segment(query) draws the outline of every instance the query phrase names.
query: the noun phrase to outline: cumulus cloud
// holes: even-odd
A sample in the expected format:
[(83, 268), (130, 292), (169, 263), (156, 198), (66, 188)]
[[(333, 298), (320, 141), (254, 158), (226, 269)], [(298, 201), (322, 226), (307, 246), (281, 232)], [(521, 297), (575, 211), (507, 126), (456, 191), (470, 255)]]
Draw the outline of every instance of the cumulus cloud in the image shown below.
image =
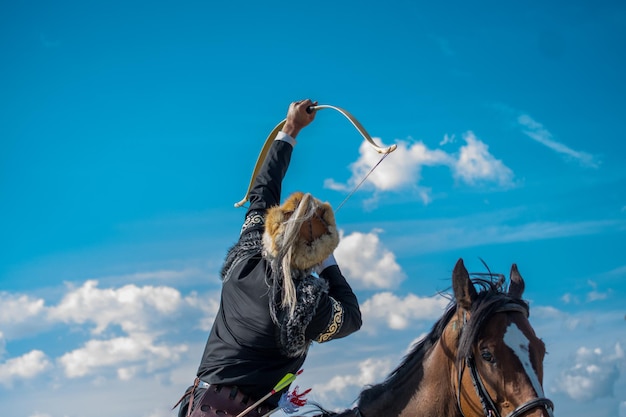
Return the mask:
[(172, 314), (180, 308), (182, 301), (181, 293), (174, 288), (162, 286), (158, 287), (148, 286), (139, 287), (135, 285), (127, 285), (117, 289), (111, 288), (99, 289), (97, 280), (88, 280), (81, 287), (74, 289), (67, 293), (58, 305), (50, 309), (50, 318), (64, 322), (81, 324), (92, 321), (97, 326), (91, 331), (95, 334), (99, 334), (112, 325), (119, 325), (126, 333), (142, 332), (155, 327), (150, 325), (157, 317)]
[(197, 328), (204, 331), (209, 331), (212, 326), (213, 322), (218, 310), (220, 299), (218, 294), (213, 297), (205, 295), (200, 297), (197, 293), (194, 292), (184, 299), (186, 304), (193, 309), (197, 310), (202, 313), (199, 316), (199, 320)]
[[(94, 324), (91, 333), (95, 337), (87, 342), (81, 347), (64, 354), (57, 361), (67, 377), (72, 378), (82, 377), (98, 372), (104, 368), (114, 368), (119, 379), (124, 380), (133, 379), (138, 372), (148, 372), (170, 366), (181, 359), (181, 354), (189, 350), (186, 344), (175, 344), (163, 342), (159, 339), (175, 326), (180, 327), (180, 323), (188, 323), (183, 317), (193, 317), (192, 322), (203, 330), (208, 330), (219, 305), (219, 298), (201, 297), (196, 293), (183, 297), (178, 290), (165, 286), (139, 286), (132, 284), (116, 288), (99, 288), (97, 280), (89, 280), (77, 288), (70, 287), (68, 292), (58, 304), (50, 308), (50, 317), (56, 320), (74, 324)], [(118, 327), (126, 334), (112, 338), (105, 330)]]
[(505, 187), (513, 186), (513, 172), (501, 161), (497, 159), (489, 152), (488, 147), (485, 143), (476, 138), (473, 132), (467, 132), (463, 137), (466, 143), (460, 150), (458, 158), (454, 164), (454, 177), (468, 184), (472, 185), (484, 182), (493, 182)]
[[(490, 153), (487, 145), (476, 137), (474, 133), (468, 132), (463, 135), (465, 145), (459, 148), (458, 153), (449, 153), (440, 149), (429, 149), (423, 142), (419, 141), (411, 144), (405, 141), (398, 141), (396, 151), (392, 154), (393, 162), (381, 163), (369, 176), (367, 186), (381, 192), (413, 189), (420, 197), (424, 203), (429, 203), (431, 199), (429, 188), (421, 185), (423, 167), (445, 166), (450, 169), (455, 179), (471, 186), (476, 186), (488, 183), (494, 183), (500, 186), (508, 187), (513, 185), (513, 172)], [(325, 187), (335, 190), (347, 192), (353, 190), (355, 186), (361, 182), (380, 159), (380, 155), (372, 151), (371, 147), (367, 142), (363, 142), (359, 149), (359, 159), (350, 165), (351, 177), (346, 183), (339, 183), (332, 179), (326, 179)], [(455, 143), (454, 136), (446, 134), (440, 146)]]
[(0, 324), (4, 337), (8, 340), (15, 338), (23, 337), (39, 331), (49, 325), (46, 316), (46, 308), (44, 300), (40, 298), (34, 298), (26, 295), (18, 294), (12, 294), (5, 292), (0, 292)]
[(12, 359), (0, 364), (0, 384), (7, 386), (11, 386), (16, 379), (30, 379), (35, 377), (49, 369), (52, 365), (45, 353), (39, 350), (33, 350), (23, 355)]
[(134, 333), (132, 337), (120, 337), (107, 340), (90, 340), (81, 348), (72, 351), (65, 354), (57, 360), (64, 370), (66, 376), (70, 378), (82, 377), (102, 367), (121, 366), (117, 372), (119, 379), (128, 379), (134, 375), (135, 369), (126, 365), (140, 361), (146, 365), (146, 371), (150, 372), (180, 360), (180, 355), (188, 349), (187, 345), (170, 346), (157, 344), (150, 335)]
[(556, 391), (564, 393), (572, 399), (578, 401), (588, 401), (597, 398), (609, 397), (613, 395), (613, 388), (625, 366), (625, 360), (623, 348), (617, 342), (612, 351), (606, 352), (599, 348), (580, 347), (576, 353), (571, 366), (561, 372), (557, 381)]
[(361, 308), (364, 323), (363, 330), (372, 333), (384, 326), (394, 330), (402, 330), (407, 328), (414, 321), (426, 320), (431, 321), (439, 318), (449, 303), (448, 299), (440, 295), (429, 297), (420, 297), (413, 294), (409, 294), (403, 298), (401, 298), (389, 292), (377, 293), (372, 297), (364, 302)]
[(545, 128), (542, 124), (534, 120), (533, 118), (526, 114), (523, 114), (518, 117), (517, 121), (523, 128), (523, 133), (530, 138), (569, 159), (574, 160), (584, 166), (595, 168), (599, 167), (599, 162), (595, 156), (586, 152), (581, 151), (577, 151), (558, 141), (554, 140), (552, 133)]
[(368, 233), (355, 232), (349, 235), (341, 237), (340, 243), (335, 252), (336, 257), (341, 268), (355, 288), (394, 288), (405, 279), (405, 275), (401, 268), (396, 261), (395, 255), (382, 244), (379, 237), (383, 230), (375, 229)]
[(172, 343), (172, 333), (182, 328), (208, 330), (219, 305), (219, 297), (215, 294), (202, 294), (192, 293), (184, 297), (175, 288), (164, 286), (139, 286), (132, 284), (119, 287), (99, 288), (97, 280), (89, 280), (77, 287), (69, 285), (64, 296), (56, 305), (46, 306), (43, 299), (18, 294), (0, 293), (0, 357), (4, 355), (6, 343), (36, 333), (32, 329), (39, 323), (39, 331), (45, 325), (50, 326), (60, 323), (67, 323), (77, 328), (88, 327), (92, 338), (76, 348), (52, 360), (41, 350), (36, 350), (0, 363), (0, 384), (10, 385), (14, 380), (31, 378), (52, 369), (54, 361), (62, 369), (67, 377), (76, 378), (110, 370), (121, 380), (132, 380), (137, 374), (165, 368), (180, 361), (181, 355), (188, 350), (187, 344)]
[(377, 359), (369, 358), (363, 361), (358, 364), (359, 372), (353, 375), (347, 375), (335, 376), (322, 384), (317, 384), (313, 386), (313, 391), (318, 394), (323, 398), (329, 394), (335, 395), (340, 394), (350, 387), (362, 387), (366, 385), (372, 384), (379, 380), (383, 379), (391, 370), (393, 365), (390, 359)]
[[(447, 165), (453, 163), (450, 155), (440, 150), (430, 150), (421, 141), (411, 145), (403, 141), (399, 141), (393, 154), (393, 162), (382, 163), (368, 176), (369, 185), (380, 191), (392, 191), (414, 186), (420, 181), (422, 166)], [(369, 144), (364, 141), (359, 148), (359, 159), (350, 165), (352, 175), (346, 184), (337, 183), (332, 179), (327, 179), (324, 185), (328, 188), (341, 191), (351, 191), (379, 161), (381, 157), (378, 153), (374, 152)]]

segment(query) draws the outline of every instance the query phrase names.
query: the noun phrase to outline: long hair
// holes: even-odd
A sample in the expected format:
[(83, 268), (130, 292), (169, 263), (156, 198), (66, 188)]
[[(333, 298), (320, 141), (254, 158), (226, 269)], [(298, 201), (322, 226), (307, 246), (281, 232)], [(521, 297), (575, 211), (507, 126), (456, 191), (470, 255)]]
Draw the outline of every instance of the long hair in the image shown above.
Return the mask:
[[(295, 256), (296, 242), (301, 238), (300, 235), (303, 225), (308, 222), (315, 216), (318, 207), (316, 201), (309, 193), (302, 195), (302, 199), (289, 219), (285, 221), (283, 239), (279, 247), (276, 259), (279, 263), (280, 267), (279, 269), (282, 276), (282, 292), (281, 307), (286, 309), (292, 317), (296, 307), (296, 286), (293, 279), (295, 271), (292, 267), (292, 260)], [(297, 271), (296, 275), (303, 273), (308, 276), (312, 268), (308, 270), (304, 271)]]

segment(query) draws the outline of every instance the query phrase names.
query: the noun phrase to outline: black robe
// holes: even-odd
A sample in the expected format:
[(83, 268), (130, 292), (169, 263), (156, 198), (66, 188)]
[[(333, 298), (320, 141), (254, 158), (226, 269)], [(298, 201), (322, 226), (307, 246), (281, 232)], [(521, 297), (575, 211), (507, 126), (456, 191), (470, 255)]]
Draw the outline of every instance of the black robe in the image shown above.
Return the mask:
[[(251, 190), (250, 204), (238, 242), (229, 250), (222, 272), (223, 285), (220, 306), (207, 342), (197, 374), (200, 379), (211, 384), (236, 385), (243, 392), (253, 398), (259, 398), (268, 393), (285, 374), (298, 372), (305, 359), (311, 341), (323, 342), (349, 335), (361, 327), (361, 316), (357, 299), (337, 265), (326, 267), (317, 277), (305, 275), (296, 283), (298, 302), (295, 316), (290, 321), (284, 311), (278, 314), (278, 325), (272, 320), (270, 312), (270, 287), (274, 280), (269, 261), (262, 256), (263, 220), (267, 209), (280, 203), (281, 185), (289, 164), (293, 148), (287, 141), (276, 140), (273, 144)], [(278, 394), (268, 400), (269, 404), (275, 406), (279, 398)]]

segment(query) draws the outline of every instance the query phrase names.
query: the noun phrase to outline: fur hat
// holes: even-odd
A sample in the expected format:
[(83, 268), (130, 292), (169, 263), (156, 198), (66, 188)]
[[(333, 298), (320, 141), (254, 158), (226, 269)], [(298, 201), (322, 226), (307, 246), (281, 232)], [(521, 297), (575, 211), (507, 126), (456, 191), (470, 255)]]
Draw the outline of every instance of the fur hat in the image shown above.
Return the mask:
[(334, 214), (330, 205), (301, 192), (295, 192), (280, 206), (275, 206), (268, 209), (265, 221), (265, 229), (263, 237), (263, 244), (266, 257), (273, 259), (284, 257), (291, 247), (291, 266), (301, 270), (309, 269), (320, 263), (333, 253), (339, 242), (339, 237), (336, 227)]

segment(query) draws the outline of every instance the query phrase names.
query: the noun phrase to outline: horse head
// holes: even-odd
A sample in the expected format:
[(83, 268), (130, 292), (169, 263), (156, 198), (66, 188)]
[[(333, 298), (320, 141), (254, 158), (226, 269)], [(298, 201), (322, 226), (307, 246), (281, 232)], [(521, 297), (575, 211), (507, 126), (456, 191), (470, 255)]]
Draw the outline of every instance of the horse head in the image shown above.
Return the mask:
[[(529, 310), (527, 303), (521, 299), (526, 285), (515, 264), (512, 265), (508, 292), (501, 291), (504, 280), (500, 279), (497, 283), (478, 279), (472, 280), (461, 259), (454, 268), (452, 280), (456, 306), (456, 312), (444, 329), (442, 337), (443, 346), (451, 353), (456, 350), (455, 370), (451, 374), (455, 388), (458, 409), (464, 417), (553, 417), (553, 403), (544, 396), (543, 387), (543, 361), (546, 350), (544, 344), (536, 335), (528, 319)], [(482, 285), (483, 290), (477, 293), (475, 284)]]
[[(529, 306), (522, 298), (525, 284), (516, 266), (512, 265), (508, 291), (504, 291), (504, 276), (491, 274), (476, 274), (473, 280), (460, 259), (453, 270), (452, 285), (455, 300), (426, 336), (414, 345), (411, 351), (394, 371), (381, 383), (369, 386), (360, 393), (356, 408), (337, 414), (324, 414), (348, 417), (553, 417), (553, 403), (544, 396), (542, 385), (545, 346), (535, 333), (528, 319)], [(493, 276), (500, 277), (495, 283)]]

